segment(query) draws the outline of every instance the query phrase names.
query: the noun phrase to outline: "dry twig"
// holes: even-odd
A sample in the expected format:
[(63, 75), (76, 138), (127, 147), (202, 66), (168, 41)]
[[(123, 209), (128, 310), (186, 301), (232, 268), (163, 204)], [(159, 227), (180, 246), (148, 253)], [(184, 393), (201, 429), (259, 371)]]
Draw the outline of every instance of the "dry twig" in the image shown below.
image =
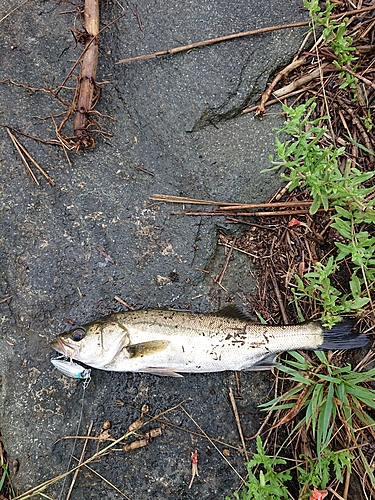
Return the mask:
[[(116, 64), (120, 64), (130, 62), (154, 58), (162, 56), (175, 54), (181, 52), (188, 51), (197, 48), (231, 40), (264, 33), (272, 32), (280, 30), (306, 26), (310, 23), (308, 20), (299, 22), (261, 28), (214, 38), (198, 42), (177, 47), (149, 54), (132, 57), (119, 60)], [(341, 17), (346, 14), (346, 15), (351, 16), (375, 10), (375, 6), (349, 11), (349, 12), (331, 16), (331, 19), (336, 19)]]
[(236, 422), (243, 449), (247, 463), (249, 460), (249, 456), (246, 447), (246, 445), (244, 437), (240, 420), (238, 412), (237, 407), (232, 388), (230, 386), (229, 391), (229, 396), (234, 414)]
[[(88, 439), (86, 439), (90, 436), (92, 429), (93, 425), (93, 421), (91, 421), (87, 432), (87, 437), (84, 442), (82, 450), (81, 455), (78, 461), (78, 465), (81, 465), (83, 461), (86, 450), (86, 448), (88, 443)], [(70, 497), (77, 477), (80, 470), (81, 469), (77, 468), (74, 473), (68, 492), (65, 500), (69, 500)]]
[(40, 165), (35, 160), (12, 132), (7, 128), (7, 132), (11, 139), (24, 164), (27, 171), (30, 175), (35, 183), (39, 186), (40, 184), (27, 161), (26, 156), (31, 162), (39, 171), (53, 187), (55, 183)]
[(90, 114), (93, 106), (94, 94), (96, 87), (96, 76), (98, 60), (99, 40), (98, 41), (99, 29), (99, 0), (85, 0), (85, 8), (84, 12), (85, 24), (85, 53), (83, 57), (79, 80), (79, 84), (74, 102), (76, 102), (74, 124), (74, 133), (78, 140), (77, 147), (80, 148), (89, 149), (94, 147), (94, 141), (90, 136), (88, 130), (90, 123)]

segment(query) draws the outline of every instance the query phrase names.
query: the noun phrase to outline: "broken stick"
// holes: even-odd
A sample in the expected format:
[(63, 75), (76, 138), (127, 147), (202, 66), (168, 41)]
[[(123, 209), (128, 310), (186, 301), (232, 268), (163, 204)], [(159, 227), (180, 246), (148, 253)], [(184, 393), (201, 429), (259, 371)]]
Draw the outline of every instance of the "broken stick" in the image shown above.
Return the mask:
[(83, 57), (79, 80), (79, 84), (75, 100), (76, 104), (74, 122), (74, 133), (78, 140), (77, 149), (83, 148), (89, 149), (94, 147), (94, 140), (89, 134), (88, 129), (90, 122), (90, 113), (92, 108), (96, 84), (96, 76), (98, 60), (99, 10), (99, 0), (85, 0), (85, 9), (84, 13), (85, 25), (85, 53)]

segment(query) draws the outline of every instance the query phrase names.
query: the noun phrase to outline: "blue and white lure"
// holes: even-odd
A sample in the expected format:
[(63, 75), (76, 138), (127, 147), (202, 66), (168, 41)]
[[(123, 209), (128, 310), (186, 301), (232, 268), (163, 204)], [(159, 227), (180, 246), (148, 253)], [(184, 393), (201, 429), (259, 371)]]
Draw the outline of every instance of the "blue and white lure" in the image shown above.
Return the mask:
[(86, 385), (87, 386), (91, 379), (91, 369), (87, 369), (76, 363), (71, 360), (64, 359), (60, 358), (51, 359), (52, 364), (63, 374), (68, 377), (77, 379), (84, 380)]

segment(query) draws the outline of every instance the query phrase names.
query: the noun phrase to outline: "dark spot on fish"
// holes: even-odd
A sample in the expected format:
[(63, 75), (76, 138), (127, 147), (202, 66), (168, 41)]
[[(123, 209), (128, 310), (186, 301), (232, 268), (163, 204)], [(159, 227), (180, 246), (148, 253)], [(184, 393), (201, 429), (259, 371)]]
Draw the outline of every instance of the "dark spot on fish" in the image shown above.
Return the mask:
[(185, 352), (184, 346), (182, 346), (182, 351)]
[(264, 342), (254, 342), (254, 343), (249, 346), (249, 347), (253, 348), (257, 348), (262, 347), (264, 346)]

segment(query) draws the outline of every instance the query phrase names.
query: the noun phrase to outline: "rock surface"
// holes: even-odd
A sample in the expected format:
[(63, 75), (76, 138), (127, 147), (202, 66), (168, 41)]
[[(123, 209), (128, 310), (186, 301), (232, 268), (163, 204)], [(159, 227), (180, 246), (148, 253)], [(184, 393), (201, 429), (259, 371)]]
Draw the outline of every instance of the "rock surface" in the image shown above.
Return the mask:
[[(274, 152), (275, 128), (283, 123), (278, 108), (269, 113), (263, 122), (239, 111), (262, 92), (272, 74), (294, 56), (307, 29), (291, 29), (245, 38), (166, 57), (120, 65), (115, 64), (119, 59), (240, 31), (305, 19), (300, 0), (257, 1), (191, 0), (187, 2), (147, 0), (138, 7), (143, 29), (138, 26), (135, 3), (102, 2), (101, 26), (105, 26), (121, 14), (125, 16), (101, 33), (98, 81), (107, 81), (97, 110), (116, 119), (105, 124), (112, 137), (98, 137), (95, 151), (69, 154), (73, 167), (69, 167), (61, 150), (18, 137), (57, 184), (52, 188), (38, 175), (40, 187), (32, 183), (4, 128), (0, 130), (1, 188), (1, 289), (0, 304), (1, 331), (0, 336), (0, 429), (9, 457), (18, 459), (21, 465), (15, 483), (21, 492), (67, 470), (73, 440), (59, 440), (64, 436), (86, 433), (91, 420), (95, 436), (106, 420), (112, 421), (112, 436), (121, 437), (146, 402), (153, 416), (183, 401), (186, 413), (179, 407), (165, 417), (184, 431), (165, 424), (162, 435), (143, 448), (126, 454), (118, 449), (90, 465), (130, 498), (210, 499), (223, 498), (241, 485), (244, 458), (228, 393), (230, 386), (237, 392), (234, 373), (192, 375), (179, 379), (95, 371), (83, 398), (82, 382), (68, 379), (52, 368), (49, 342), (67, 327), (64, 317), (81, 324), (123, 308), (113, 297), (120, 296), (134, 307), (160, 307), (189, 308), (194, 311), (215, 311), (228, 304), (249, 299), (254, 286), (248, 258), (238, 253), (230, 262), (221, 289), (213, 280), (225, 262), (224, 250), (216, 245), (218, 230), (239, 231), (240, 227), (225, 225), (224, 220), (169, 214), (180, 207), (149, 201), (150, 194), (159, 193), (232, 202), (263, 202), (280, 184), (278, 173), (258, 175), (269, 164), (268, 155)], [(77, 49), (70, 31), (74, 16), (69, 3), (41, 0), (27, 3), (2, 20), (2, 77), (33, 87), (56, 87), (65, 77), (81, 49)], [(2, 123), (43, 138), (54, 138), (53, 124), (39, 119), (65, 110), (50, 94), (1, 83)], [(244, 373), (240, 374), (241, 396), (237, 401), (245, 436), (253, 435), (260, 424), (256, 406), (267, 398), (272, 377), (263, 373)], [(71, 497), (78, 500), (123, 498), (101, 478), (85, 468), (79, 475)], [(196, 448), (199, 453), (199, 474), (190, 490), (191, 454)], [(65, 498), (69, 480), (46, 490), (52, 498)], [(0, 19), (18, 5), (2, 2)], [(85, 457), (94, 454), (98, 443), (91, 441)], [(107, 263), (96, 247), (110, 255), (115, 264)], [(83, 442), (78, 439), (74, 454), (79, 457)], [(216, 448), (230, 451), (225, 460)], [(66, 90), (61, 97), (72, 100), (72, 93)], [(221, 442), (213, 442), (202, 436), (203, 432)]]

